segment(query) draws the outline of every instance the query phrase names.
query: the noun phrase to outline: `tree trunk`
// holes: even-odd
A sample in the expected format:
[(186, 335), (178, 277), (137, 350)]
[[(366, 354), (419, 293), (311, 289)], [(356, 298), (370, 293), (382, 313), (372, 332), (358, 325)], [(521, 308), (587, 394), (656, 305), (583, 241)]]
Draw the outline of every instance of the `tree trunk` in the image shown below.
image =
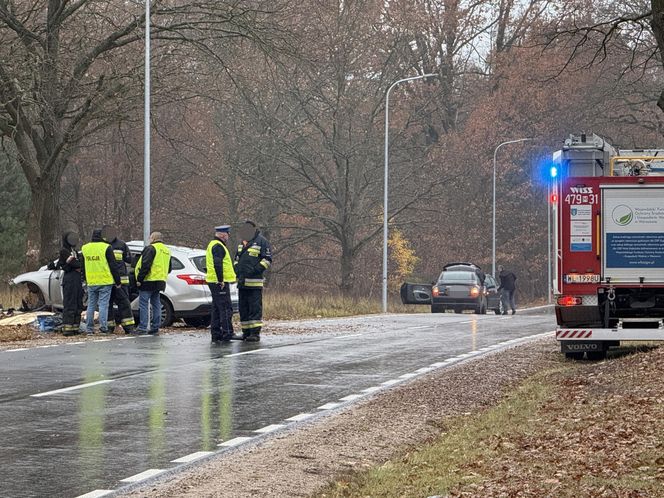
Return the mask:
[(60, 178), (52, 177), (39, 177), (34, 181), (30, 182), (32, 200), (27, 222), (27, 233), (26, 270), (34, 270), (48, 261), (56, 258), (60, 240), (60, 222), (59, 218), (60, 208), (59, 204), (60, 198)]
[(355, 276), (354, 273), (354, 264), (355, 252), (350, 244), (342, 243), (342, 252), (340, 264), (341, 264), (341, 278), (340, 289), (344, 297), (351, 297), (353, 293)]

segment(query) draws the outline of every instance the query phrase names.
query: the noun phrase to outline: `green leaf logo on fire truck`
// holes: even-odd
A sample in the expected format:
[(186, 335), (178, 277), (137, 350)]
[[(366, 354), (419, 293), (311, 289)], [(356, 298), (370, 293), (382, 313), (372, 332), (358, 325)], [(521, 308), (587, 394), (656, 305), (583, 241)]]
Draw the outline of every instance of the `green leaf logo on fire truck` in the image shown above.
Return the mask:
[(633, 212), (629, 206), (623, 205), (618, 205), (613, 209), (612, 216), (613, 220), (616, 224), (621, 226), (625, 226), (629, 224), (633, 221), (634, 216)]

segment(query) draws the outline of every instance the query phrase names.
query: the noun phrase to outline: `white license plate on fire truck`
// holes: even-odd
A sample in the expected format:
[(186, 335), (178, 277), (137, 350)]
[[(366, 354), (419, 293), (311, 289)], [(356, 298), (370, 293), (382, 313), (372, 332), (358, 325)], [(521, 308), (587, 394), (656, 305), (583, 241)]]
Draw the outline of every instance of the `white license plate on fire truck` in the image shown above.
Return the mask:
[(588, 284), (600, 283), (600, 274), (565, 274), (564, 279), (565, 283), (570, 284), (575, 284), (579, 283), (583, 284), (590, 283)]

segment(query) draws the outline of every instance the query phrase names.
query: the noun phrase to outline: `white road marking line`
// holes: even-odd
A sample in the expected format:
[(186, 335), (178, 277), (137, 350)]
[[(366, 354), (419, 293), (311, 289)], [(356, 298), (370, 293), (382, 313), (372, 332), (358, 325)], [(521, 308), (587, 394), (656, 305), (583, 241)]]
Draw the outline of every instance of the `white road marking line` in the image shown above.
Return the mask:
[(401, 382), (401, 380), (397, 379), (391, 379), (380, 384), (383, 386), (389, 386), (397, 384)]
[(328, 410), (341, 406), (342, 403), (336, 402), (330, 402), (318, 407), (317, 409), (320, 410)]
[(115, 492), (115, 490), (98, 489), (79, 496), (76, 498), (99, 498), (110, 494)]
[(268, 433), (273, 432), (286, 426), (282, 424), (272, 424), (270, 425), (269, 425), (253, 431), (253, 432), (261, 434), (265, 434)]
[(446, 362), (436, 362), (431, 364), (430, 367), (434, 368), (438, 368), (446, 364), (444, 363)]
[(132, 483), (141, 481), (150, 478), (166, 471), (165, 469), (149, 469), (147, 470), (124, 479), (120, 480), (120, 482)]
[(209, 451), (200, 451), (182, 457), (171, 461), (173, 463), (188, 463), (212, 454), (215, 452)]
[(365, 389), (361, 391), (367, 393), (372, 393), (377, 391), (381, 389), (383, 387), (381, 386), (374, 386)]
[(250, 440), (254, 438), (252, 437), (243, 436), (241, 437), (237, 437), (223, 442), (218, 445), (218, 446), (223, 447), (230, 447), (237, 446)]
[(354, 394), (350, 395), (340, 398), (340, 401), (352, 401), (363, 397), (365, 395), (361, 394)]
[(407, 379), (412, 378), (417, 376), (417, 374), (413, 373), (408, 373), (401, 375), (399, 378), (403, 379)]
[(312, 417), (315, 415), (312, 413), (301, 413), (299, 414), (294, 416), (286, 419), (286, 421), (298, 422)]
[(364, 334), (359, 333), (357, 334), (347, 335), (334, 337), (333, 339), (344, 339), (356, 337), (362, 336)]
[(45, 345), (35, 346), (38, 348), (49, 348), (57, 346), (58, 345), (52, 344), (54, 345)]
[(87, 341), (79, 341), (75, 342), (67, 343), (70, 345), (75, 345), (82, 344)]
[(230, 354), (228, 355), (223, 356), (225, 357), (234, 357), (244, 355), (251, 354), (267, 350), (269, 348), (263, 348), (259, 349), (248, 351)]
[(467, 324), (472, 323), (478, 320), (468, 320), (466, 321), (456, 322), (459, 324)]
[(415, 373), (421, 374), (422, 373), (426, 373), (432, 371), (432, 368), (430, 367), (424, 367), (415, 371)]
[(115, 381), (112, 379), (107, 379), (84, 384), (69, 387), (60, 389), (31, 395), (31, 397), (42, 397), (55, 394), (73, 391), (97, 385), (110, 383)]
[(425, 326), (420, 326), (410, 327), (405, 330), (418, 330), (423, 329), (432, 328), (435, 326), (433, 325), (429, 325)]
[(30, 348), (18, 348), (14, 349), (10, 349), (4, 351), (6, 352), (12, 352), (25, 351), (29, 349)]

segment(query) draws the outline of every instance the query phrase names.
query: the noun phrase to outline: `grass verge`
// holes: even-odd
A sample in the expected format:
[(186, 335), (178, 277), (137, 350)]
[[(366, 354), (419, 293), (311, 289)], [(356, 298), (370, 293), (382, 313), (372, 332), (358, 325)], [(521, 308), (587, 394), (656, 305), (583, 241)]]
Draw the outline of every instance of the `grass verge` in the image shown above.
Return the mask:
[(661, 371), (664, 366), (664, 350), (658, 349), (596, 364), (561, 361), (561, 366), (535, 375), (515, 389), (498, 405), (476, 414), (440, 421), (441, 433), (437, 440), (377, 467), (340, 479), (323, 493), (324, 497), (535, 496), (610, 496), (649, 497), (664, 496), (664, 406), (659, 395), (664, 388)]
[[(279, 293), (267, 291), (263, 295), (264, 311), (265, 320), (276, 319), (286, 320), (293, 319), (318, 318), (327, 318), (380, 313), (382, 310), (380, 300), (364, 298), (349, 298), (337, 295)], [(388, 311), (396, 313), (420, 313), (429, 311), (429, 306), (404, 305), (399, 301), (390, 301)]]

